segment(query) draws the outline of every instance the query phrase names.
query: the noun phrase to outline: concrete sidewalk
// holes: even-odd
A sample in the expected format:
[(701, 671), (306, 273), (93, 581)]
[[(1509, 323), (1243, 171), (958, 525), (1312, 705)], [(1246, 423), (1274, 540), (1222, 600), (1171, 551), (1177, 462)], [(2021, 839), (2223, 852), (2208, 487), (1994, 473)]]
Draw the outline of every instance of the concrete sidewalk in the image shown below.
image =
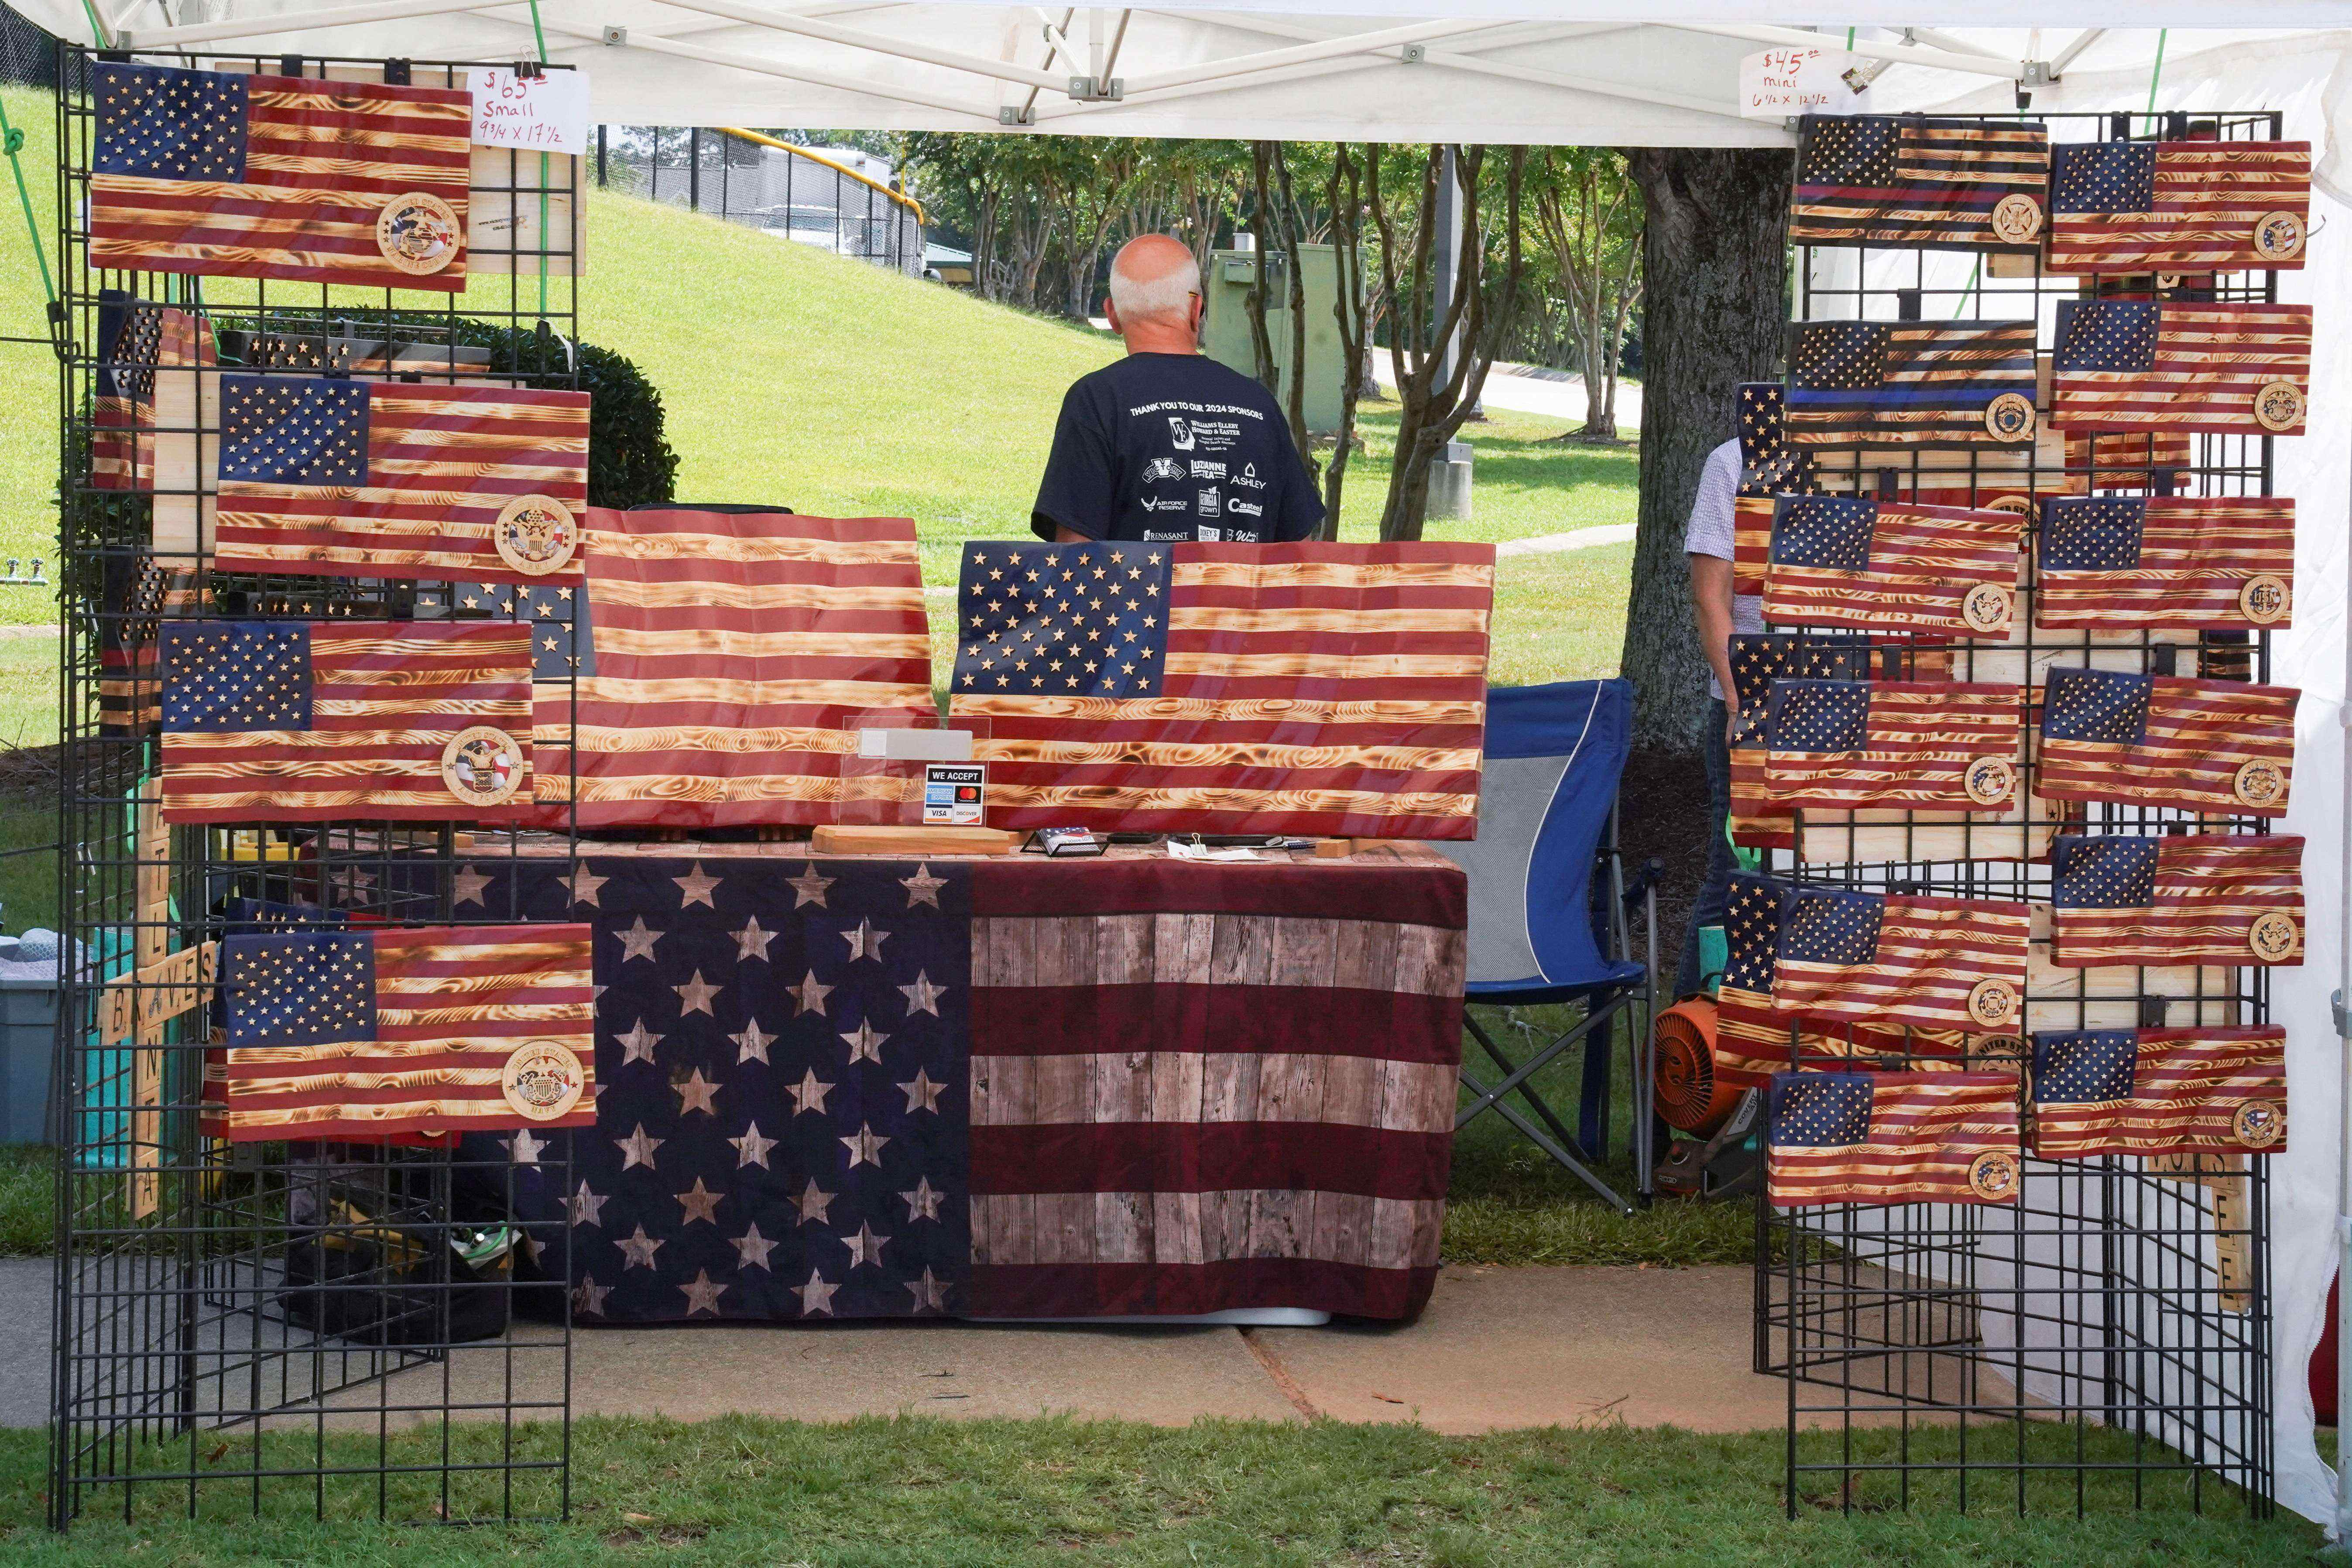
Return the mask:
[[(1204, 1416), (1276, 1420), (1416, 1421), (1444, 1433), (1601, 1422), (1733, 1432), (1778, 1426), (1786, 1416), (1786, 1384), (1749, 1372), (1752, 1274), (1745, 1268), (1447, 1268), (1423, 1316), (1412, 1325), (1276, 1329), (1007, 1326), (908, 1322), (583, 1330), (575, 1334), (572, 1384), (575, 1413), (702, 1418), (733, 1413), (824, 1422), (900, 1412), (958, 1417), (1026, 1417), (1048, 1413), (1179, 1425)], [(48, 1264), (36, 1260), (0, 1267), (0, 1426), (38, 1426), (47, 1420)], [(456, 1398), (497, 1400), (508, 1379), (522, 1399), (560, 1398), (561, 1356), (488, 1344), (459, 1352), (446, 1369)], [(386, 1405), (438, 1404), (443, 1368), (425, 1367), (336, 1394), (334, 1403), (356, 1413)]]

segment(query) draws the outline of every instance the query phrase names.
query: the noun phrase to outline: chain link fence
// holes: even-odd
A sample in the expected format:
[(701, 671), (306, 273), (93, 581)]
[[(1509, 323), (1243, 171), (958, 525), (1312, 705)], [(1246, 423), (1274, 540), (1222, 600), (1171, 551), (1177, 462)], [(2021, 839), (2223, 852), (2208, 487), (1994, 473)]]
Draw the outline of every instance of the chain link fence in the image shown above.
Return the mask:
[(676, 205), (917, 277), (925, 272), (926, 240), (919, 205), (894, 187), (894, 172), (887, 162), (854, 149), (802, 149), (766, 145), (715, 129), (599, 126), (594, 154), (594, 178), (600, 186)]

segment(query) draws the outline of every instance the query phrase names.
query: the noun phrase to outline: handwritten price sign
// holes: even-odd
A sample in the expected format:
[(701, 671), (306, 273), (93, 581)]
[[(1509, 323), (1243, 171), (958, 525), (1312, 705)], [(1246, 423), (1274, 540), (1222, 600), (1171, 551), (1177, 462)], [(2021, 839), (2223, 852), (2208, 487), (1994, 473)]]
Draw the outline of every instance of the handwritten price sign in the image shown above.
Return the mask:
[(588, 76), (583, 70), (551, 70), (540, 77), (520, 79), (510, 68), (474, 68), (467, 74), (473, 102), (472, 142), (570, 154), (585, 153), (590, 121)]
[[(1862, 74), (1870, 63), (1864, 57), (1838, 48), (1781, 47), (1753, 53), (1742, 58), (1739, 78), (1741, 116), (1779, 120), (1809, 114), (1847, 115), (1868, 110), (1867, 75)], [(1846, 79), (1851, 72), (1864, 87), (1859, 90)]]

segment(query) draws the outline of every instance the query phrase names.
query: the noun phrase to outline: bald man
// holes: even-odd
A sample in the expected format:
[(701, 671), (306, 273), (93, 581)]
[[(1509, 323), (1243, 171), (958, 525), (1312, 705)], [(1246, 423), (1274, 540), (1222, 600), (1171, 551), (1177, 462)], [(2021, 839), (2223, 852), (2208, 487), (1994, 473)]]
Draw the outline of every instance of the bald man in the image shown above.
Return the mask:
[(1112, 261), (1108, 316), (1128, 348), (1125, 359), (1078, 379), (1066, 393), (1032, 519), (1033, 530), (1049, 541), (1275, 542), (1311, 538), (1324, 516), (1322, 505), (1278, 405), (1259, 383), (1198, 353), (1198, 334), (1203, 301), (1198, 268), (1189, 248), (1172, 237), (1153, 234), (1129, 242)]

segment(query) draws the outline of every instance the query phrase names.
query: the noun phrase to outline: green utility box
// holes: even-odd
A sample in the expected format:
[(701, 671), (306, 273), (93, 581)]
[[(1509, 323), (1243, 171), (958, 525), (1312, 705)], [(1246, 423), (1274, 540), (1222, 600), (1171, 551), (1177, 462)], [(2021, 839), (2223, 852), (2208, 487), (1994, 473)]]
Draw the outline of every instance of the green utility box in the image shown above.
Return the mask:
[[(1251, 294), (1256, 287), (1261, 258), (1269, 275), (1267, 327), (1280, 378), (1278, 395), (1286, 406), (1291, 375), (1290, 288), (1286, 256), (1277, 251), (1262, 256), (1251, 251), (1222, 250), (1212, 252), (1206, 275), (1202, 349), (1210, 357), (1254, 379), (1257, 371), (1251, 321)], [(1310, 433), (1330, 435), (1339, 426), (1346, 363), (1334, 308), (1339, 284), (1334, 247), (1328, 245), (1300, 246), (1306, 318), (1306, 420)]]

